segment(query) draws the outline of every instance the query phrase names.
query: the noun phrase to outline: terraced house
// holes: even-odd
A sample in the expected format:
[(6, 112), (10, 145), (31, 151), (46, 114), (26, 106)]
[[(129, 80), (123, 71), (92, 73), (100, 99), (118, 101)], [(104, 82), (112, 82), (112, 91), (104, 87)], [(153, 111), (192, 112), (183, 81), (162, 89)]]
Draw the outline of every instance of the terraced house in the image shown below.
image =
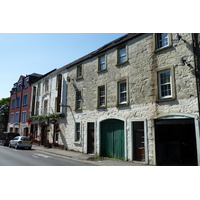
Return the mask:
[[(51, 93), (51, 101), (49, 96), (46, 100), (47, 94), (43, 93), (43, 97), (38, 101), (37, 91), (40, 91), (41, 87), (45, 90), (45, 80), (39, 85), (33, 85), (32, 102), (32, 117), (37, 120), (41, 127), (37, 131), (40, 135), (51, 143), (55, 143), (68, 149), (87, 153), (91, 153), (102, 156), (155, 165), (200, 165), (199, 110), (199, 34), (188, 34), (190, 33), (178, 34), (161, 33), (153, 34), (149, 33), (143, 34), (128, 34), (118, 39), (111, 42), (83, 57), (59, 69), (63, 72), (61, 77), (59, 71), (55, 72), (46, 82), (50, 80), (49, 87), (54, 88), (55, 94)], [(46, 122), (38, 118), (42, 111), (46, 116)], [(45, 133), (44, 130), (50, 131)]]

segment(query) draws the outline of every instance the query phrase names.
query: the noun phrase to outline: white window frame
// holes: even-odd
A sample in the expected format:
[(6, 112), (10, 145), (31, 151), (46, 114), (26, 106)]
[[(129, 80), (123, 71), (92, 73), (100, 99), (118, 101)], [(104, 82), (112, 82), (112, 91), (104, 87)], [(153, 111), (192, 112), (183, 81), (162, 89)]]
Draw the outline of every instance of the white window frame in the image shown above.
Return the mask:
[[(172, 76), (171, 71), (170, 69), (165, 69), (167, 70), (159, 71), (158, 72), (158, 84), (159, 92), (158, 90), (159, 94), (159, 99), (163, 99), (172, 98), (173, 96), (172, 80)], [(166, 73), (170, 73), (169, 80), (168, 82), (161, 83), (161, 75), (164, 74), (168, 74)], [(162, 95), (163, 91), (165, 92), (168, 90), (166, 89), (167, 90), (162, 90), (162, 87), (165, 87), (168, 86), (170, 87), (170, 94), (164, 95)]]
[[(127, 54), (128, 56), (128, 51), (127, 46), (121, 46), (123, 47), (119, 47), (117, 51), (117, 64), (120, 65), (126, 62), (127, 62), (128, 58)], [(121, 56), (121, 51), (124, 50), (125, 48), (125, 54), (122, 54)], [(125, 60), (119, 61), (123, 58), (125, 58)]]
[[(107, 66), (106, 65), (106, 56), (104, 55), (102, 55), (98, 57), (98, 71), (101, 71), (106, 70)], [(104, 58), (104, 61), (101, 60), (101, 58)]]
[[(128, 103), (128, 93), (127, 80), (122, 80), (124, 81), (119, 81), (118, 84), (118, 105), (123, 105)], [(125, 86), (125, 90), (121, 91), (121, 85), (125, 83), (126, 85)], [(124, 101), (122, 101), (121, 94), (125, 94), (126, 100)]]
[[(98, 87), (98, 106), (99, 108), (104, 107), (106, 107), (106, 85), (102, 85)], [(104, 88), (104, 95), (100, 94), (100, 89), (103, 88)], [(104, 104), (100, 105), (101, 101), (101, 98), (104, 98)]]
[[(169, 46), (170, 44), (169, 37), (170, 39), (169, 34), (170, 33), (159, 33), (155, 34), (156, 39), (155, 37), (156, 43), (156, 49), (161, 49)], [(162, 34), (167, 34), (167, 36), (163, 37), (164, 35)], [(167, 42), (168, 43), (164, 44), (161, 43), (165, 43), (166, 40)], [(161, 35), (161, 39), (160, 37)]]

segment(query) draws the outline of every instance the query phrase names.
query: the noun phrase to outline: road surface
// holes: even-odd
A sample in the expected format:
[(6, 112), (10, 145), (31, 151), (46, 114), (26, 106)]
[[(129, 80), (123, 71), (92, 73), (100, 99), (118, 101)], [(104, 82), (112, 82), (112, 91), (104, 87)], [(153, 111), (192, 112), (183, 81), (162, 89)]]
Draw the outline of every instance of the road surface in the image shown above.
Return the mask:
[(56, 155), (48, 153), (41, 152), (37, 150), (31, 149), (33, 150), (19, 149), (15, 149), (4, 146), (0, 146), (0, 166), (97, 166), (97, 165), (84, 161), (79, 161), (72, 158), (68, 158), (63, 156)]

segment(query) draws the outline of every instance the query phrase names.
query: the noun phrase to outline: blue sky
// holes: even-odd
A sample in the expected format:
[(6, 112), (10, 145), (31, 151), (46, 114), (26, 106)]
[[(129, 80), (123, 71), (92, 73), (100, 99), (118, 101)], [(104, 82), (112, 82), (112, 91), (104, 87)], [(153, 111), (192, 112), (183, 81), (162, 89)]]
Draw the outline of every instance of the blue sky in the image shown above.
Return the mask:
[(50, 71), (55, 68), (59, 68), (97, 49), (107, 43), (115, 39), (124, 35), (126, 33), (0, 33), (0, 65), (1, 69), (0, 86), (0, 99), (10, 96), (10, 91), (14, 83), (18, 81), (20, 75), (24, 75), (34, 73), (44, 74)]

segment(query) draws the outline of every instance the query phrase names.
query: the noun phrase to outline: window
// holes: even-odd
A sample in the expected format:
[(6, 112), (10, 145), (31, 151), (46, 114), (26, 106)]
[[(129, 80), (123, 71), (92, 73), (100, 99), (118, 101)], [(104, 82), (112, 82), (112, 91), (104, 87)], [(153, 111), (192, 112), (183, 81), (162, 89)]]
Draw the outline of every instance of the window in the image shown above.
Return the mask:
[(80, 131), (81, 133), (80, 128), (80, 124), (82, 123), (78, 122), (76, 123), (75, 124), (75, 139), (74, 137), (75, 142), (79, 142), (80, 140)]
[(82, 73), (82, 65), (78, 65), (77, 68), (77, 79), (82, 78), (83, 74)]
[(119, 105), (126, 104), (127, 104), (127, 86), (126, 81), (120, 81), (122, 82), (118, 82), (118, 103)]
[(76, 91), (76, 110), (81, 110), (82, 106), (82, 100), (81, 91)]
[(15, 122), (18, 123), (19, 121), (19, 112), (16, 112), (15, 117)]
[(45, 93), (49, 91), (49, 80), (46, 79), (45, 82), (45, 86), (44, 84), (45, 89), (44, 87)]
[(26, 111), (22, 111), (22, 123), (26, 123)]
[(98, 107), (105, 107), (106, 106), (105, 97), (105, 85), (103, 86), (98, 87)]
[(160, 33), (156, 34), (156, 49), (160, 49), (164, 47), (169, 46), (169, 34), (167, 33)]
[(15, 108), (15, 99), (12, 99), (12, 108)]
[(39, 101), (36, 102), (36, 107), (35, 114), (36, 116), (39, 115)]
[(98, 58), (98, 71), (101, 71), (106, 69), (106, 62), (105, 55), (101, 56)]
[(10, 123), (14, 123), (14, 113), (11, 113), (10, 118)]
[(118, 64), (119, 64), (123, 63), (127, 61), (127, 50), (126, 45), (125, 47), (119, 48), (118, 51)]
[(19, 81), (18, 84), (18, 91), (21, 91), (22, 89), (22, 81)]
[(40, 95), (40, 82), (38, 85), (37, 91), (37, 95)]
[(27, 104), (28, 98), (28, 94), (24, 94), (23, 97), (23, 106), (26, 106)]
[(158, 81), (159, 95), (159, 99), (171, 98), (172, 96), (172, 88), (171, 75), (171, 71), (169, 70), (164, 70), (166, 71), (162, 71), (158, 72)]
[(48, 100), (44, 100), (44, 107), (43, 114), (47, 114), (48, 106)]
[(26, 77), (24, 80), (24, 88), (27, 88), (29, 84), (29, 77)]
[(20, 98), (19, 95), (16, 99), (16, 107), (20, 107)]

